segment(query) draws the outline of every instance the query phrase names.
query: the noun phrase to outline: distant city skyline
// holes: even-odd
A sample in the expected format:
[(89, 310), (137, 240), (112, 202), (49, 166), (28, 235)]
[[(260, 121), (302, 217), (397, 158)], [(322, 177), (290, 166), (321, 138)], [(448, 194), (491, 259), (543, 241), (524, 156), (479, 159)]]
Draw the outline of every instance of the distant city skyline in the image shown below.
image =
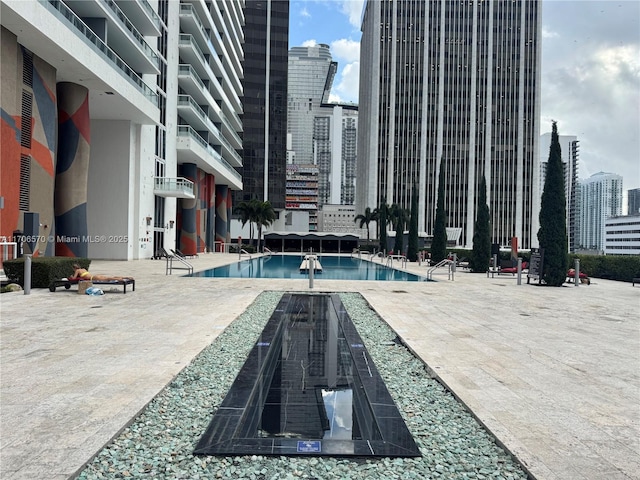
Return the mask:
[[(559, 135), (576, 135), (580, 140), (581, 150), (578, 171), (579, 178), (583, 180), (604, 169), (623, 176), (624, 191), (640, 187), (640, 115), (637, 107), (640, 103), (640, 4), (637, 0), (607, 1), (543, 0), (542, 5), (542, 90), (540, 134), (551, 132), (551, 120), (557, 120)], [(330, 44), (333, 59), (338, 62), (338, 71), (331, 96), (333, 100), (358, 102), (359, 55), (361, 34), (360, 25), (364, 0), (290, 0), (290, 47), (322, 43)]]

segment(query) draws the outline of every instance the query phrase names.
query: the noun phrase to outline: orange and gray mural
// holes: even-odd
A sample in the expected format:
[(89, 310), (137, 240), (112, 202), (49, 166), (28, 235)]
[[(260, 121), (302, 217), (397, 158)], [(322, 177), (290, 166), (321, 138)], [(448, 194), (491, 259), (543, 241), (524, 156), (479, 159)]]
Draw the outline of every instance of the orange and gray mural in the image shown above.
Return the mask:
[(14, 231), (21, 231), (26, 235), (25, 249), (36, 256), (52, 253), (53, 225), (53, 199), (57, 120), (56, 97), (56, 74), (55, 69), (20, 46), (15, 36), (2, 28), (1, 46), (2, 52), (0, 123), (0, 136), (2, 143), (0, 158), (0, 194), (4, 200), (0, 221), (0, 236), (10, 242)]
[(88, 98), (88, 90), (84, 87), (73, 83), (61, 82), (57, 87), (59, 116), (58, 137), (58, 155), (56, 169), (55, 196), (56, 242), (55, 253), (59, 256), (69, 256), (84, 257), (88, 256), (87, 205), (87, 189), (90, 148), (90, 122)]
[(179, 175), (194, 182), (194, 189), (195, 199), (180, 199), (178, 211), (179, 238), (178, 240), (179, 248), (186, 256), (204, 252), (205, 250), (212, 251), (213, 247), (212, 219), (214, 215), (213, 209), (215, 194), (215, 176), (206, 173), (194, 164), (180, 164), (179, 169)]
[(218, 185), (216, 188), (216, 210), (215, 233), (215, 241), (220, 242), (227, 243), (231, 233), (228, 230), (228, 223), (230, 212), (231, 203), (230, 202), (230, 189), (225, 185)]

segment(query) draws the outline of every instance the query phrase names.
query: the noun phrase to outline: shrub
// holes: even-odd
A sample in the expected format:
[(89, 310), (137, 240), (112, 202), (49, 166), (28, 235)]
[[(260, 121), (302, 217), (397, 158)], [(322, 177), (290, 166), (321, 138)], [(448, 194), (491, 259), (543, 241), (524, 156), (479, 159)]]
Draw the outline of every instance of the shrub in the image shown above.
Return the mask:
[[(73, 264), (77, 263), (83, 268), (88, 269), (92, 261), (86, 258), (66, 257), (36, 257), (32, 258), (31, 279), (31, 288), (48, 288), (51, 283), (55, 280), (72, 275), (74, 271)], [(19, 284), (24, 287), (24, 268), (25, 256), (17, 259), (3, 261), (4, 271), (9, 280)]]
[(591, 277), (601, 278), (627, 282), (631, 282), (634, 277), (640, 277), (640, 256), (636, 255), (631, 256), (625, 255), (572, 255), (569, 267), (573, 269), (575, 258), (580, 259), (580, 271), (585, 273)]

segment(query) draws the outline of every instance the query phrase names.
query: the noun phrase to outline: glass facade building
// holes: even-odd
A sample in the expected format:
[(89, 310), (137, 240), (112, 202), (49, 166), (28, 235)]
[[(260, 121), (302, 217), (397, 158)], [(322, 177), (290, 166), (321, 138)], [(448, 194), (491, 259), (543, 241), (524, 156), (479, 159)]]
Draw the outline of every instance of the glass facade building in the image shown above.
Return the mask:
[(605, 227), (607, 218), (620, 216), (622, 212), (622, 177), (612, 173), (598, 172), (580, 183), (580, 248), (588, 250), (592, 250), (600, 253), (604, 251)]
[(330, 91), (337, 68), (337, 63), (333, 62), (328, 44), (319, 44), (309, 47), (294, 47), (289, 50), (288, 66), (289, 70), (288, 87), (288, 104), (287, 108), (288, 120), (287, 127), (292, 139), (292, 149), (295, 153), (296, 163), (305, 164), (317, 163), (314, 153), (313, 143), (314, 123), (322, 103), (328, 103)]
[(282, 210), (285, 206), (286, 163), (288, 46), (289, 2), (280, 0), (246, 0), (244, 9), (245, 23), (243, 98), (243, 167), (239, 170), (242, 175), (243, 191), (236, 194), (235, 203), (256, 198), (263, 201), (270, 201), (275, 210)]

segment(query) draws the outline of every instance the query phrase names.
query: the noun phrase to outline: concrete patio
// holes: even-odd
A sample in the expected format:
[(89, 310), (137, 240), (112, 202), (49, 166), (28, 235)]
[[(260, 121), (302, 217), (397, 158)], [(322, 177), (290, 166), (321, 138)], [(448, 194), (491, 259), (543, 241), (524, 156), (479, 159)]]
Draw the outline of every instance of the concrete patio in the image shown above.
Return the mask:
[[(515, 276), (498, 275), (493, 278), (459, 271), (452, 282), (437, 274), (435, 282), (331, 281), (316, 275), (313, 291), (358, 291), (441, 380), (538, 480), (569, 479), (640, 480), (640, 286), (594, 278), (591, 284), (556, 288), (517, 284)], [(65, 479), (75, 476), (87, 461), (126, 426), (149, 401), (264, 290), (309, 291), (307, 280), (189, 278), (176, 274), (166, 277), (164, 261), (93, 261), (91, 272), (135, 276), (137, 291), (122, 294), (122, 286), (97, 298), (72, 291), (32, 290), (31, 294), (11, 293), (1, 295), (0, 353), (1, 357), (0, 416), (0, 479)], [(196, 271), (237, 261), (237, 255), (205, 254), (192, 261)], [(409, 264), (407, 270), (424, 275), (427, 267)]]

